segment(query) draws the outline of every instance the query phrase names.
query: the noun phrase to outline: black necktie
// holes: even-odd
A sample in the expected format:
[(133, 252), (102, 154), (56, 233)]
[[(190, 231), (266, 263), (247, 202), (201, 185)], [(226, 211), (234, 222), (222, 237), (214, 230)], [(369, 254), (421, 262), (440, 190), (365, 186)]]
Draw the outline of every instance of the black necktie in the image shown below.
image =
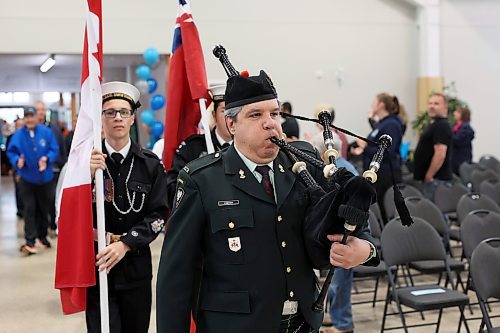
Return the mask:
[(220, 147), (223, 149), (224, 149), (230, 146), (230, 144), (229, 143), (225, 143)]
[(116, 164), (120, 164), (121, 163), (123, 159), (123, 155), (117, 152), (115, 152), (111, 154), (112, 159), (113, 159)]
[(270, 179), (269, 174), (270, 167), (268, 165), (264, 165), (262, 166), (258, 166), (254, 169), (262, 175), (262, 183), (264, 187), (266, 193), (274, 200), (274, 190)]

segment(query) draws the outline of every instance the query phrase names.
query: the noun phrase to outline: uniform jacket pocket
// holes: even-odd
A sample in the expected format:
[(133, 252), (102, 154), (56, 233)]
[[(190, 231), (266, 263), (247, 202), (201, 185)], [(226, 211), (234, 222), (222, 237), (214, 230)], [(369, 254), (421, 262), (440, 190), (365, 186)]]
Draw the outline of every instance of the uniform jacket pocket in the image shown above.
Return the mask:
[(251, 233), (255, 226), (252, 209), (232, 209), (223, 209), (215, 211), (210, 214), (210, 223), (211, 239), (210, 243), (213, 247), (213, 253), (218, 261), (228, 264), (242, 264), (253, 257), (251, 249), (252, 247)]

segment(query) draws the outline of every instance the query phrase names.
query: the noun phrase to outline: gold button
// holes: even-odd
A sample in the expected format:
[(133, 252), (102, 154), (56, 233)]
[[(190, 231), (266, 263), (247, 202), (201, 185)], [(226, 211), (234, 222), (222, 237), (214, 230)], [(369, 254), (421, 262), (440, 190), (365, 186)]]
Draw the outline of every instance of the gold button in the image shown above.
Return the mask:
[(294, 293), (295, 292), (291, 291), (290, 290), (289, 295), (292, 299), (294, 297)]
[(286, 269), (287, 273), (290, 273), (292, 270), (290, 266), (289, 265)]
[(280, 214), (277, 218), (278, 222), (281, 222), (283, 219), (281, 215)]
[(285, 248), (287, 244), (286, 243), (285, 241), (282, 241), (281, 245), (284, 249)]
[(230, 229), (233, 229), (235, 226), (236, 225), (232, 222), (231, 221), (228, 225)]

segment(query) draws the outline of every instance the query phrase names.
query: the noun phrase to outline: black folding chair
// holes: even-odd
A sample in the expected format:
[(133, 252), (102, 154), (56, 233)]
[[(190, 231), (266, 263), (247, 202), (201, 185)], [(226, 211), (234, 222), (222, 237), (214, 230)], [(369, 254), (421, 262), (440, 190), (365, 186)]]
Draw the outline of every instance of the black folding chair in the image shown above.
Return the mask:
[(481, 182), (479, 189), (480, 193), (488, 196), (492, 199), (499, 205), (500, 205), (500, 180), (498, 179), (489, 179)]
[(493, 327), (492, 325), (491, 318), (486, 305), (490, 298), (500, 299), (500, 283), (498, 283), (500, 275), (500, 265), (498, 264), (500, 261), (500, 238), (493, 238), (482, 241), (472, 253), (470, 270), (481, 310), (483, 315), (483, 322), (486, 326), (488, 333), (500, 333), (500, 326)]
[[(460, 312), (460, 320), (457, 328), (459, 333), (463, 321), (467, 332), (471, 333), (464, 315), (464, 308), (469, 302), (467, 295), (452, 289), (442, 287), (436, 284), (432, 285), (418, 285), (402, 287), (397, 285), (397, 277), (391, 270), (387, 268), (388, 284), (387, 295), (381, 327), (381, 331), (403, 328), (406, 333), (409, 327), (418, 327), (432, 325), (436, 325), (436, 332), (439, 332), (443, 309), (451, 307), (458, 307)], [(449, 265), (447, 261), (447, 255), (438, 232), (429, 224), (420, 218), (414, 217), (414, 224), (408, 227), (402, 225), (398, 219), (394, 219), (387, 224), (382, 232), (381, 242), (382, 250), (387, 267), (395, 265), (406, 265), (413, 261), (426, 260), (441, 260), (446, 269), (446, 273), (449, 280), (453, 282)], [(428, 310), (439, 310), (437, 321), (408, 325), (404, 314), (426, 311)], [(385, 328), (387, 315), (399, 315), (402, 326)], [(388, 305), (391, 300), (395, 301), (397, 312), (388, 313)], [(414, 311), (403, 311), (403, 306), (410, 308)]]

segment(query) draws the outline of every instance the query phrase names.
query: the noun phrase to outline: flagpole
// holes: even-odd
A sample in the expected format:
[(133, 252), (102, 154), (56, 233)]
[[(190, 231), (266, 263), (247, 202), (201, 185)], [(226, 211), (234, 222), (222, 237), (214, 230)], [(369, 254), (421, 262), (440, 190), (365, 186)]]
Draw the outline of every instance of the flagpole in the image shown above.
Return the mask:
[[(101, 252), (106, 247), (105, 230), (104, 200), (103, 179), (103, 170), (97, 168), (95, 175), (95, 183), (97, 223), (98, 245), (98, 252)], [(106, 270), (99, 271), (100, 301), (101, 325), (101, 333), (109, 333), (109, 317), (108, 294), (108, 283)], [(94, 135), (94, 146), (98, 151), (102, 151), (101, 134), (99, 130), (98, 136)]]
[(208, 110), (206, 108), (206, 99), (202, 98), (201, 97), (198, 101), (199, 106), (201, 115), (202, 125), (204, 129), (205, 141), (206, 141), (207, 149), (207, 153), (209, 154), (214, 152), (215, 151), (211, 137), (210, 130), (210, 119)]

